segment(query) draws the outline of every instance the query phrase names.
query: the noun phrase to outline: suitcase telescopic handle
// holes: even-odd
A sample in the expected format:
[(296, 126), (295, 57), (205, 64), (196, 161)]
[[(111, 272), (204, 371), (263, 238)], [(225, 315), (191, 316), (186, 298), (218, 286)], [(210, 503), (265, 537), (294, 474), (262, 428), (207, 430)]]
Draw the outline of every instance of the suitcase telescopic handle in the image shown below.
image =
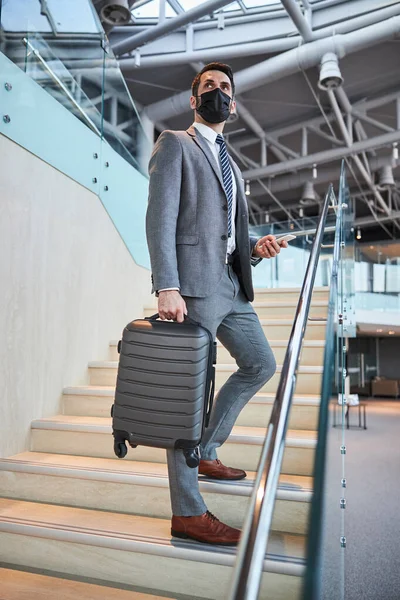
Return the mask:
[[(200, 323), (192, 319), (186, 315), (184, 317), (185, 321), (197, 326), (201, 325)], [(149, 317), (146, 317), (146, 320), (153, 321), (157, 320), (159, 317), (159, 313), (155, 313), (155, 314)]]
[(212, 375), (208, 397), (208, 404), (206, 416), (205, 421), (205, 427), (208, 427), (212, 410), (215, 390), (215, 367), (212, 367)]

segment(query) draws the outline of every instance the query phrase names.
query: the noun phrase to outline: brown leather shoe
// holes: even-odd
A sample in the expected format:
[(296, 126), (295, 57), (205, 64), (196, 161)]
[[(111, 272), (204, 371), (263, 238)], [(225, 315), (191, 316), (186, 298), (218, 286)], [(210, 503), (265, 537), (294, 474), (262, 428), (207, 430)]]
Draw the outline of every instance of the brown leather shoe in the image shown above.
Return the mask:
[(222, 464), (220, 460), (217, 459), (212, 461), (200, 460), (199, 469), (199, 474), (204, 475), (208, 477), (213, 479), (228, 480), (239, 480), (244, 479), (247, 475), (245, 471), (228, 467)]
[(221, 522), (211, 513), (208, 511), (202, 515), (189, 517), (177, 516), (173, 516), (171, 524), (171, 535), (175, 537), (186, 539), (192, 539), (199, 542), (217, 545), (221, 545), (234, 546), (238, 544), (241, 532), (237, 529), (231, 527)]

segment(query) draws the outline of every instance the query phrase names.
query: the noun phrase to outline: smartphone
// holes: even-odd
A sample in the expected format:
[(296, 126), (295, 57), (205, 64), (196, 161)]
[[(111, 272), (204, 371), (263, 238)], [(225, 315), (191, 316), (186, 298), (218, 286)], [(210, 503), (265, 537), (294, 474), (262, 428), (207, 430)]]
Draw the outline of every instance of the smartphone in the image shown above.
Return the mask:
[(281, 245), (283, 241), (289, 242), (295, 239), (296, 237), (297, 236), (292, 234), (288, 234), (283, 236), (282, 236), (275, 239), (275, 242)]

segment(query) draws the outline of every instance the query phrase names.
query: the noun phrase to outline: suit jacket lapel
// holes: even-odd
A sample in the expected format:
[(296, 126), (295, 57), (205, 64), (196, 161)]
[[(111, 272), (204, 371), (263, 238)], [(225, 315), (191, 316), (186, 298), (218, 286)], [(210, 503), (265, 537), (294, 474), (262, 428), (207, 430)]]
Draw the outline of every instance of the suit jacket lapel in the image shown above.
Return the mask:
[(222, 176), (219, 169), (214, 156), (211, 151), (205, 138), (197, 131), (195, 127), (191, 126), (187, 131), (187, 132), (194, 140), (203, 152), (211, 166), (221, 185), (224, 192), (225, 193)]

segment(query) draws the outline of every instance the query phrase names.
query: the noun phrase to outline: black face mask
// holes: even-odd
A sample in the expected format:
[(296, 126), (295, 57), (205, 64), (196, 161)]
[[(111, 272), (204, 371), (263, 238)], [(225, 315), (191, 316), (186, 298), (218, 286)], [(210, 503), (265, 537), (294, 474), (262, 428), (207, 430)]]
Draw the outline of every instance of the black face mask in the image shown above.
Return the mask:
[(204, 119), (206, 121), (214, 124), (223, 122), (227, 120), (230, 114), (230, 106), (231, 100), (230, 96), (222, 92), (220, 88), (216, 88), (208, 92), (203, 93), (200, 97), (201, 101), (200, 106), (196, 110)]

